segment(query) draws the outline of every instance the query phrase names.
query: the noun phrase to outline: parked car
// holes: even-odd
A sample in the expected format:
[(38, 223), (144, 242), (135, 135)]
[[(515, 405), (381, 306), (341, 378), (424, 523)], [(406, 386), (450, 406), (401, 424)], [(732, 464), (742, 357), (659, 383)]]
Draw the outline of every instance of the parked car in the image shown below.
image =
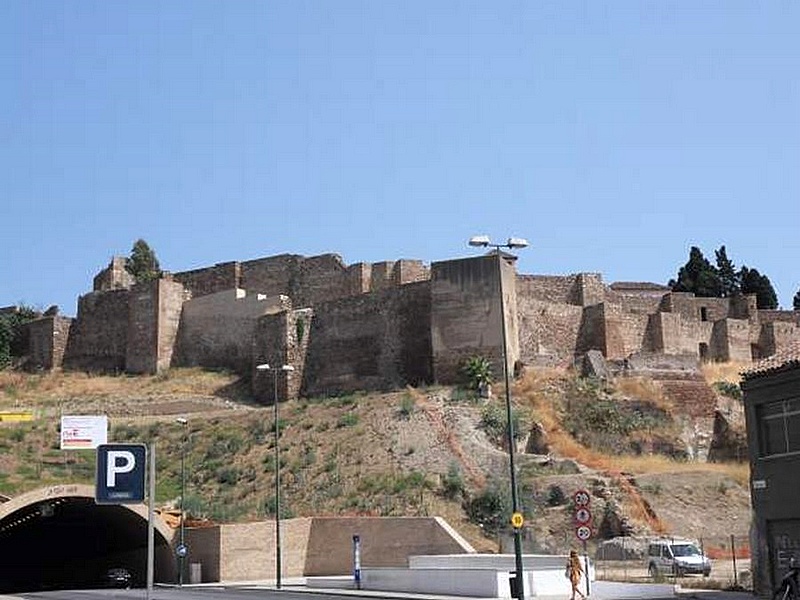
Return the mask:
[(706, 577), (710, 576), (711, 566), (710, 559), (703, 554), (694, 542), (688, 540), (669, 538), (665, 538), (651, 541), (648, 546), (647, 561), (647, 567), (649, 575), (654, 578), (666, 574), (680, 576), (687, 574), (701, 574)]
[(119, 567), (108, 569), (105, 575), (105, 584), (107, 587), (126, 588), (130, 588), (132, 577), (130, 571), (124, 568)]

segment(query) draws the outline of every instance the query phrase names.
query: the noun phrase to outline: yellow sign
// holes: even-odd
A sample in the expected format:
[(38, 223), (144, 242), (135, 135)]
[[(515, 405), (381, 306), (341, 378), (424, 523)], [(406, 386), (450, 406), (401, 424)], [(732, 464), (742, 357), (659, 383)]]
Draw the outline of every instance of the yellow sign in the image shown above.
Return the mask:
[(511, 519), (511, 523), (513, 527), (518, 529), (522, 527), (524, 522), (523, 514), (517, 512), (512, 515)]
[(34, 417), (33, 413), (29, 411), (0, 411), (0, 422), (15, 422), (32, 421)]

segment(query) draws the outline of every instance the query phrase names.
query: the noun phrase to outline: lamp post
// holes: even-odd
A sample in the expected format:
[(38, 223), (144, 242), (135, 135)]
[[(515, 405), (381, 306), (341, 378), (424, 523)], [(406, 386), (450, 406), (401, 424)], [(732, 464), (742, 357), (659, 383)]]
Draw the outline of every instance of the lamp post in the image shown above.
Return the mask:
[(274, 429), (275, 461), (275, 508), (276, 574), (276, 588), (281, 589), (281, 547), (280, 524), (280, 477), (279, 418), (278, 383), (278, 374), (280, 370), (287, 373), (294, 371), (294, 367), (290, 365), (283, 365), (280, 367), (272, 367), (267, 363), (256, 365), (256, 371), (273, 371)]
[[(501, 248), (518, 249), (528, 247), (528, 242), (523, 238), (509, 238), (505, 244), (493, 244), (488, 236), (483, 235), (470, 238), (469, 245), (473, 247), (489, 247), (494, 249), (497, 260), (498, 277), (500, 301), (500, 314), (502, 337), (502, 358), (505, 387), (505, 398), (507, 422), (507, 441), (509, 448), (510, 483), (512, 500), (512, 510), (515, 515), (519, 512), (519, 503), (516, 479), (514, 436), (512, 410), (510, 395), (510, 379), (508, 367), (507, 348), (507, 337), (505, 317), (505, 302), (503, 290), (502, 257)], [(522, 546), (521, 548), (521, 528), (515, 524), (513, 528), (515, 557), (515, 572), (517, 599), (524, 600)]]
[(188, 419), (181, 417), (174, 420), (183, 426), (183, 433), (181, 449), (181, 483), (180, 506), (179, 537), (179, 545), (177, 549), (177, 553), (179, 561), (179, 566), (178, 581), (179, 587), (183, 585), (184, 573), (184, 563), (187, 551), (185, 543), (185, 470), (186, 438)]

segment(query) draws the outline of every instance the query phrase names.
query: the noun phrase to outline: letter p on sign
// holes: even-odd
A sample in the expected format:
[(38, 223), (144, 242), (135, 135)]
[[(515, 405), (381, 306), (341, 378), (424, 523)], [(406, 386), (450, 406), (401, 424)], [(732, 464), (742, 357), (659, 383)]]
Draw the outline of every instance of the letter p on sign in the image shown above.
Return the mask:
[(95, 500), (99, 504), (124, 504), (141, 503), (144, 499), (146, 464), (147, 459), (145, 446), (141, 444), (105, 444), (97, 447), (97, 462)]
[(119, 473), (130, 473), (135, 468), (135, 458), (133, 453), (127, 450), (116, 450), (108, 452), (106, 468), (106, 486), (110, 488), (116, 487), (116, 475)]

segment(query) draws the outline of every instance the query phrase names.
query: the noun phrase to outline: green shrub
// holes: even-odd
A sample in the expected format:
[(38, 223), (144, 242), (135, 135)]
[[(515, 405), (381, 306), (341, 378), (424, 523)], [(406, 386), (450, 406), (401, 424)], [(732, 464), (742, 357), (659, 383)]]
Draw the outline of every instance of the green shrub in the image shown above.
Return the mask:
[(351, 427), (357, 425), (359, 421), (359, 417), (357, 413), (348, 412), (342, 415), (338, 418), (336, 426), (339, 428)]
[(491, 363), (486, 357), (477, 355), (468, 358), (462, 366), (462, 372), (466, 378), (468, 387), (473, 390), (477, 391), (487, 385), (492, 383), (493, 377)]
[[(470, 521), (479, 525), (489, 534), (494, 534), (504, 529), (510, 521), (511, 513), (510, 502), (508, 496), (496, 486), (490, 485), (476, 496), (468, 500), (465, 508)], [(501, 486), (503, 490), (506, 486)]]
[(412, 394), (408, 392), (405, 392), (401, 399), (400, 407), (398, 411), (398, 415), (403, 419), (408, 419), (413, 413), (415, 409), (416, 400)]
[(726, 381), (718, 381), (713, 384), (713, 388), (719, 393), (730, 398), (741, 401), (743, 397), (742, 391), (739, 385), (735, 383)]
[(465, 492), (465, 486), (462, 474), (459, 466), (455, 463), (451, 463), (446, 474), (442, 479), (442, 494), (449, 499), (454, 500), (463, 496)]

